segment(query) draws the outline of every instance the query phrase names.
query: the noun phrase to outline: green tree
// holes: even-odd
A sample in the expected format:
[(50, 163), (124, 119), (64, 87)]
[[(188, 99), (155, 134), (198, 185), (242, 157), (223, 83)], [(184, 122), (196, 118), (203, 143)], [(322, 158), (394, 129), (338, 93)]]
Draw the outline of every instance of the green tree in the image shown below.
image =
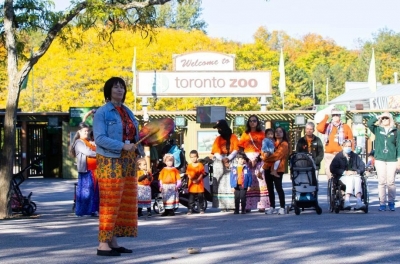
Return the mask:
[[(72, 2), (70, 8), (64, 12), (52, 12), (53, 5), (51, 0), (5, 0), (0, 6), (0, 33), (7, 55), (8, 92), (4, 122), (4, 142), (10, 142), (4, 145), (1, 151), (0, 162), (0, 220), (11, 216), (11, 205), (10, 201), (11, 193), (10, 185), (13, 165), (13, 155), (15, 151), (15, 123), (20, 93), (21, 84), (33, 67), (49, 49), (54, 40), (58, 37), (70, 48), (79, 48), (84, 44), (81, 39), (81, 34), (73, 34), (72, 27), (81, 28), (81, 33), (90, 28), (96, 29), (99, 37), (111, 44), (113, 43), (113, 33), (123, 28), (142, 32), (151, 39), (153, 35), (153, 29), (156, 25), (155, 20), (155, 6), (165, 4), (171, 0), (106, 1), (94, 0)], [(23, 55), (28, 53), (26, 49), (28, 45), (24, 37), (29, 32), (42, 32), (44, 37), (40, 42), (40, 46), (30, 57), (25, 59)]]
[(201, 6), (202, 0), (184, 0), (179, 3), (171, 3), (171, 5), (165, 5), (157, 7), (157, 22), (158, 26), (174, 29), (179, 29), (189, 31), (194, 30), (200, 30), (206, 33), (206, 29), (207, 25), (205, 21), (200, 19), (202, 9)]

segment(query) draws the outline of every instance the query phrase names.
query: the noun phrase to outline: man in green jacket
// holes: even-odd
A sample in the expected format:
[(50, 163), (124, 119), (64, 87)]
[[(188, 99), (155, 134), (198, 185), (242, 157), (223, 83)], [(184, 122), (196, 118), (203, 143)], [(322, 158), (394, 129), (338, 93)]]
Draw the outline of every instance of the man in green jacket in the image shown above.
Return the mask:
[[(400, 138), (391, 113), (386, 112), (376, 117), (374, 116), (368, 120), (368, 127), (375, 136), (375, 166), (378, 177), (378, 189), (380, 204), (379, 211), (386, 211), (386, 203), (388, 200), (388, 206), (390, 211), (395, 211), (395, 198), (396, 194), (395, 175), (397, 169), (400, 169)], [(388, 190), (388, 197), (386, 197), (386, 186)]]

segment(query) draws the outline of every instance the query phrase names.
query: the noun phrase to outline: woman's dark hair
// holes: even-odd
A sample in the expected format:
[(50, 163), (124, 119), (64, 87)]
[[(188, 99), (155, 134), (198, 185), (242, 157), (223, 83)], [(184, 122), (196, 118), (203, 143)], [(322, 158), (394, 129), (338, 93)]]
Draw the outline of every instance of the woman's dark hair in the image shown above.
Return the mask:
[[(277, 127), (275, 130), (275, 134), (277, 130), (280, 129), (282, 130), (283, 134), (282, 138), (282, 142), (284, 141), (289, 142), (288, 138), (287, 133), (283, 127)], [(275, 141), (276, 139), (274, 135)]]
[(70, 147), (69, 154), (73, 157), (77, 156), (76, 155), (75, 148), (75, 142), (79, 139), (81, 135), (80, 136), (79, 130), (80, 130), (84, 128), (90, 128), (90, 126), (83, 122), (82, 122), (80, 123), (79, 124), (79, 129), (75, 134), (75, 135), (71, 143), (70, 142)]
[(106, 102), (110, 101), (111, 99), (111, 94), (112, 88), (115, 84), (119, 83), (123, 86), (125, 91), (123, 96), (122, 103), (125, 101), (125, 98), (127, 90), (125, 82), (122, 78), (118, 77), (111, 77), (110, 79), (105, 82), (103, 91), (104, 93), (104, 98)]
[(245, 133), (247, 133), (248, 134), (251, 130), (250, 126), (249, 123), (250, 125), (250, 120), (251, 118), (255, 118), (257, 121), (256, 131), (258, 132), (262, 131), (261, 129), (261, 125), (259, 120), (257, 116), (256, 115), (252, 115), (250, 116), (249, 116), (248, 120), (247, 120)]

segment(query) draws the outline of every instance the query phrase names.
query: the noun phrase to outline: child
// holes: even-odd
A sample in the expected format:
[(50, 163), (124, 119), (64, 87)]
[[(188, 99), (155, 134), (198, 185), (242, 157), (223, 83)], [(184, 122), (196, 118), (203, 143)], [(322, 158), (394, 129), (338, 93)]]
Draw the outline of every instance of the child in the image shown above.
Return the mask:
[(188, 212), (187, 214), (190, 215), (193, 213), (194, 202), (195, 200), (195, 196), (197, 196), (200, 208), (200, 214), (204, 214), (204, 188), (203, 177), (205, 174), (205, 170), (203, 164), (198, 162), (198, 153), (196, 150), (192, 150), (189, 155), (190, 155), (190, 159), (192, 163), (187, 166), (186, 173), (189, 179), (188, 186), (189, 195)]
[(137, 170), (138, 186), (138, 217), (144, 216), (143, 215), (142, 210), (143, 208), (147, 208), (147, 217), (151, 217), (151, 187), (150, 185), (153, 179), (151, 173), (147, 171), (147, 163), (145, 159), (141, 158), (137, 160), (137, 164), (138, 172)]
[(160, 171), (159, 178), (159, 189), (162, 195), (165, 208), (165, 212), (160, 216), (175, 216), (174, 209), (178, 208), (179, 202), (179, 198), (178, 189), (181, 184), (180, 174), (179, 170), (174, 167), (174, 156), (169, 153), (164, 155), (163, 161), (166, 166)]
[(247, 166), (247, 156), (243, 153), (238, 153), (236, 156), (238, 164), (231, 169), (230, 176), (230, 182), (232, 190), (234, 193), (235, 205), (235, 209), (234, 214), (239, 214), (239, 204), (241, 204), (241, 213), (246, 215), (246, 194), (249, 189), (252, 183), (252, 177), (251, 170)]
[[(265, 137), (262, 142), (262, 152), (270, 154), (274, 153), (275, 149), (274, 134), (274, 130), (272, 129), (266, 129), (265, 132)], [(279, 176), (276, 170), (279, 166), (280, 162), (280, 160), (277, 161), (276, 160), (273, 167), (271, 167), (271, 175), (276, 176), (274, 177), (279, 177)], [(264, 171), (267, 167), (267, 163), (264, 163), (262, 168)]]

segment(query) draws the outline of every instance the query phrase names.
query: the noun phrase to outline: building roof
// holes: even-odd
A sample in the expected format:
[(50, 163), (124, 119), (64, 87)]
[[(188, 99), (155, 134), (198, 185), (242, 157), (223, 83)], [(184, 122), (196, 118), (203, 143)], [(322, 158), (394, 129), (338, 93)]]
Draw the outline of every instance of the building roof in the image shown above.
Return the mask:
[(328, 104), (353, 104), (359, 102), (366, 102), (369, 104), (370, 98), (379, 98), (381, 97), (386, 98), (392, 96), (400, 95), (400, 84), (390, 84), (388, 85), (384, 85), (377, 87), (377, 91), (374, 93), (367, 87), (360, 88), (354, 89), (349, 90), (343, 94), (328, 102)]

